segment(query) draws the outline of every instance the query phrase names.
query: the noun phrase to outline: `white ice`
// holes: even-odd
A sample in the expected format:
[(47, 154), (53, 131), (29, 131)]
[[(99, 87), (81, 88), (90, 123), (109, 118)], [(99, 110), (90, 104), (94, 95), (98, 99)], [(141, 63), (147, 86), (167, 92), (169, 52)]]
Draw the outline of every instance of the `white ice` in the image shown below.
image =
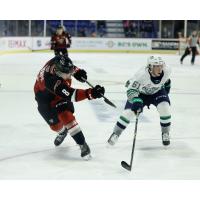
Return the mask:
[[(119, 115), (123, 108), (126, 98), (124, 83), (133, 75), (138, 68), (145, 65), (148, 54), (98, 54), (74, 53), (70, 55), (75, 64), (88, 72), (88, 80), (93, 84), (101, 84), (105, 86), (106, 90), (105, 96), (115, 103), (119, 108), (115, 109), (106, 104), (103, 100), (85, 101), (75, 103), (76, 117), (83, 131), (92, 152), (93, 159), (89, 161), (83, 161), (80, 156), (80, 150), (69, 135), (60, 147), (54, 147), (53, 143), (55, 135), (38, 113), (33, 91), (33, 86), (38, 72), (42, 67), (53, 55), (52, 53), (29, 53), (25, 54), (9, 54), (0, 56), (0, 81), (1, 85), (0, 92), (0, 179), (105, 179), (185, 179), (200, 179), (200, 62), (200, 58), (196, 57), (196, 65), (190, 66), (190, 57), (185, 58), (183, 66), (179, 64), (179, 55), (163, 55), (163, 59), (172, 67), (172, 89), (170, 94), (172, 115), (171, 144), (167, 149), (163, 147), (161, 141), (161, 136), (158, 113), (152, 105), (149, 111), (146, 107), (143, 113), (139, 119), (137, 139), (133, 163), (133, 170), (129, 172), (122, 168), (120, 164), (122, 160), (130, 162), (130, 156), (131, 152), (134, 127), (134, 121), (130, 124), (121, 137), (116, 145), (112, 148), (107, 147), (106, 141), (112, 132), (113, 127)], [(81, 88), (88, 88), (87, 84), (84, 84), (74, 81), (74, 87)]]

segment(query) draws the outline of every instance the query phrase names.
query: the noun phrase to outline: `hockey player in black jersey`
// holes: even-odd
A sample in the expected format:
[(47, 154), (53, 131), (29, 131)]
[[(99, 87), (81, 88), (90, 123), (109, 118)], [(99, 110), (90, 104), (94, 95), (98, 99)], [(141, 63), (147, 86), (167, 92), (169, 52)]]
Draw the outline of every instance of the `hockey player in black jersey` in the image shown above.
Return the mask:
[(68, 132), (80, 147), (81, 151), (81, 157), (88, 157), (90, 154), (90, 149), (81, 130), (78, 123), (75, 118), (74, 114), (74, 109), (73, 102), (77, 102), (86, 99), (93, 100), (91, 99), (101, 98), (105, 91), (104, 87), (97, 85), (93, 88), (83, 89), (76, 89), (71, 87), (72, 76), (76, 79), (81, 82), (85, 82), (87, 79), (87, 75), (86, 71), (75, 66), (71, 60), (67, 56), (59, 55), (48, 61), (44, 67), (40, 71), (38, 75), (34, 86), (35, 98), (38, 104), (38, 110), (41, 115), (48, 124), (52, 130), (56, 132), (57, 136), (54, 143), (57, 146), (61, 144), (67, 135)]

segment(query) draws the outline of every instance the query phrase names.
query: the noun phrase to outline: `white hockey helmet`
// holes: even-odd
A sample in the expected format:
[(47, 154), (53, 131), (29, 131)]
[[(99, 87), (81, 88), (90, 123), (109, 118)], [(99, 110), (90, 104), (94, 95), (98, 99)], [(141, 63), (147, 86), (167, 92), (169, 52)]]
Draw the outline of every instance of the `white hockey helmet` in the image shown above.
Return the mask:
[(147, 66), (150, 70), (151, 68), (152, 70), (153, 66), (161, 66), (159, 65), (164, 66), (165, 63), (164, 63), (163, 59), (159, 56), (150, 56), (147, 61)]

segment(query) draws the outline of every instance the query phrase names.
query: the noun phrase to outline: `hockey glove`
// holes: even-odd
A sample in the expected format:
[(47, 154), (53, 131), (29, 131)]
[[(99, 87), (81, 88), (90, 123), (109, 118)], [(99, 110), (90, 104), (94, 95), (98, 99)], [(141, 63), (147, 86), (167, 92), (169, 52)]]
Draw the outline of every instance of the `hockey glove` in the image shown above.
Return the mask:
[(99, 85), (97, 85), (89, 91), (91, 91), (92, 98), (96, 99), (97, 98), (101, 98), (102, 96), (102, 94), (103, 96), (105, 92), (105, 88)]
[(169, 79), (164, 85), (165, 90), (167, 93), (168, 94), (169, 94), (171, 87), (171, 80)]
[(132, 106), (131, 110), (135, 112), (136, 113), (141, 113), (143, 110), (143, 100), (141, 98), (137, 97), (135, 97), (132, 102), (133, 102), (132, 105)]
[(85, 82), (86, 79), (87, 81), (87, 72), (85, 70), (81, 69), (77, 71), (74, 75), (74, 76), (77, 80), (81, 82)]

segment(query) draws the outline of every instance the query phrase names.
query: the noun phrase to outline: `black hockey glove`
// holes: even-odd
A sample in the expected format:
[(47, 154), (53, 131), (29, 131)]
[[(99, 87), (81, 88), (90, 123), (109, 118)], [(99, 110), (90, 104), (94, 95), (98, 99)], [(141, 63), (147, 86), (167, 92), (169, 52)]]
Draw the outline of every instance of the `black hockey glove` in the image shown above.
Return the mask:
[(143, 100), (141, 98), (137, 97), (136, 96), (133, 100), (133, 102), (131, 110), (135, 112), (135, 115), (137, 112), (140, 113), (143, 111)]
[(169, 94), (171, 87), (171, 80), (169, 79), (164, 85), (165, 90), (167, 93), (168, 94)]
[(83, 69), (79, 69), (74, 75), (74, 76), (77, 80), (81, 82), (85, 82), (86, 79), (87, 81), (87, 72), (84, 70)]
[(95, 87), (91, 89), (91, 94), (94, 99), (99, 98), (103, 97), (101, 96), (104, 95), (105, 91), (105, 88), (99, 85), (96, 85)]

